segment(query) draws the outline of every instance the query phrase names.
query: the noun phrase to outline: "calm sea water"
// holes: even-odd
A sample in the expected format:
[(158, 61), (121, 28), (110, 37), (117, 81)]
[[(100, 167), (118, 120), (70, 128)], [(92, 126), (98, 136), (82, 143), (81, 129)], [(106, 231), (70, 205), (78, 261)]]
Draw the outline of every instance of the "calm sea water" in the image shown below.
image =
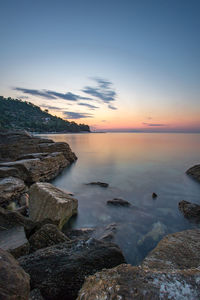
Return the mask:
[[(72, 219), (70, 224), (71, 228), (98, 227), (96, 236), (101, 235), (103, 228), (112, 223), (116, 224), (115, 242), (121, 247), (128, 263), (139, 264), (149, 251), (154, 248), (160, 239), (167, 234), (198, 226), (186, 220), (178, 210), (178, 201), (185, 200), (200, 204), (200, 184), (187, 176), (185, 172), (188, 168), (200, 162), (200, 134), (120, 133), (92, 133), (88, 134), (68, 134), (42, 135), (57, 141), (68, 142), (78, 157), (77, 162), (67, 169), (52, 182), (55, 186), (73, 193), (79, 202), (79, 209), (78, 216)], [(115, 197), (127, 200), (131, 203), (131, 207), (114, 207), (106, 205), (106, 201)], [(107, 189), (96, 186), (84, 185), (92, 181), (100, 181), (110, 183)], [(159, 196), (155, 199), (151, 199), (153, 191)]]

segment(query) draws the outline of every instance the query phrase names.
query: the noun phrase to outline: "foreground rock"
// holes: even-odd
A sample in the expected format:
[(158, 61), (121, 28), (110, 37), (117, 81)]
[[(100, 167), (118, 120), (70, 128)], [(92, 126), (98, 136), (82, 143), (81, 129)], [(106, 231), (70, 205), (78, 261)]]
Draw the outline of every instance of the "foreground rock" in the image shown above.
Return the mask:
[(58, 300), (57, 299), (67, 300), (76, 299), (78, 292), (82, 285), (86, 276), (90, 275), (105, 268), (111, 268), (124, 262), (124, 258), (119, 248), (114, 244), (91, 239), (87, 241), (77, 241), (67, 242), (54, 246), (39, 250), (30, 255), (22, 257), (19, 260), (21, 267), (30, 275), (31, 281), (31, 289), (39, 288), (43, 297), (46, 299)]
[(30, 246), (30, 251), (33, 252), (39, 249), (44, 248), (50, 246), (68, 241), (70, 240), (54, 225), (52, 224), (47, 224), (43, 226), (31, 236), (29, 240)]
[(144, 269), (140, 267), (132, 267), (134, 266), (124, 264), (109, 270), (105, 270), (87, 278), (81, 290), (80, 289), (78, 300), (98, 300), (102, 299), (107, 300), (116, 299), (132, 300), (130, 299), (150, 300), (171, 299), (198, 300), (200, 297), (200, 270), (185, 270), (179, 271), (177, 270), (171, 273), (163, 271)]
[(45, 139), (38, 137), (33, 136), (29, 134), (25, 131), (7, 131), (3, 132), (0, 132), (0, 160), (5, 161), (15, 160), (27, 154), (38, 153), (48, 153), (61, 152), (69, 162), (73, 162), (77, 159), (76, 155), (71, 151), (71, 149), (67, 143), (61, 142), (56, 143), (49, 139)]
[(198, 268), (200, 264), (200, 229), (190, 229), (192, 230), (187, 230), (168, 235), (161, 240), (158, 244), (156, 248), (145, 258), (142, 265), (145, 267), (159, 269), (159, 270), (166, 269), (170, 269), (172, 270), (177, 269), (181, 269)]
[(190, 175), (190, 176), (200, 182), (200, 165), (196, 165), (190, 168), (186, 171), (186, 174)]
[(34, 221), (41, 221), (47, 218), (53, 220), (51, 221), (57, 222), (59, 228), (61, 229), (64, 224), (74, 215), (77, 213), (78, 201), (74, 198), (73, 198), (68, 194), (61, 190), (48, 183), (36, 183), (32, 185), (29, 191), (30, 198), (29, 201), (29, 212), (30, 218)]
[(115, 198), (111, 200), (108, 200), (107, 203), (108, 205), (123, 206), (130, 206), (131, 204), (127, 201), (119, 198)]
[(6, 205), (13, 200), (16, 200), (20, 198), (25, 189), (25, 186), (24, 181), (18, 178), (11, 177), (8, 177), (0, 179), (0, 203), (1, 205), (4, 204)]
[(25, 158), (20, 160), (9, 162), (5, 162), (0, 164), (0, 171), (2, 166), (3, 169), (7, 168), (16, 169), (18, 170), (18, 176), (22, 179), (27, 183), (30, 184), (39, 181), (48, 181), (52, 179), (58, 175), (62, 170), (70, 164), (70, 163), (65, 157), (63, 153), (59, 152), (54, 152), (56, 153), (43, 153), (45, 154), (38, 153), (33, 156), (31, 154), (31, 158), (24, 157)]
[(183, 200), (179, 202), (179, 210), (183, 213), (186, 218), (190, 218), (199, 219), (200, 221), (200, 205), (188, 202), (188, 201)]
[(100, 182), (91, 182), (86, 184), (87, 185), (95, 185), (106, 188), (110, 185), (108, 183)]
[(1, 249), (0, 250), (0, 299), (5, 300), (12, 300), (16, 299), (23, 300), (28, 300), (29, 298), (30, 285), (29, 284), (29, 276), (25, 272), (19, 265), (17, 261), (13, 258), (13, 256), (6, 252)]
[(200, 271), (199, 267), (200, 257), (200, 229), (194, 229), (167, 235), (145, 259), (141, 266), (135, 267), (125, 264), (109, 270), (105, 270), (87, 278), (79, 294), (78, 300), (97, 300), (102, 299), (106, 300), (115, 299), (138, 299), (142, 300), (151, 299), (180, 299), (195, 300), (200, 299)]

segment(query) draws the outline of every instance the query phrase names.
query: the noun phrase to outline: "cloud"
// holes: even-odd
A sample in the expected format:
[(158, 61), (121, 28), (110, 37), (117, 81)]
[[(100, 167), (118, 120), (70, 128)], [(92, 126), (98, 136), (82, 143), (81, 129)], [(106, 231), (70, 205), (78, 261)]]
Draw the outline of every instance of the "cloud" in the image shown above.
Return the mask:
[(151, 127), (155, 127), (168, 126), (166, 124), (162, 124), (156, 123), (158, 124), (153, 123), (149, 123), (143, 122), (144, 125)]
[(64, 112), (64, 114), (66, 117), (66, 119), (74, 119), (89, 118), (93, 118), (93, 115), (91, 114), (86, 113), (70, 112)]
[(116, 92), (111, 88), (112, 86), (112, 82), (109, 81), (104, 79), (96, 78), (92, 78), (97, 84), (97, 86), (95, 87), (87, 86), (82, 89), (83, 92), (97, 98), (105, 103), (109, 103), (116, 100), (116, 96), (117, 96)]
[(53, 100), (59, 98), (63, 99), (64, 100), (72, 101), (85, 100), (92, 100), (91, 98), (85, 97), (79, 96), (81, 95), (74, 94), (70, 92), (65, 93), (61, 93), (54, 91), (48, 90), (42, 89), (44, 90), (30, 89), (23, 88), (17, 87), (15, 87), (14, 90), (22, 92), (26, 94), (29, 94), (33, 96), (39, 96), (44, 98)]
[(61, 108), (54, 106), (53, 106), (42, 104), (41, 107), (43, 108), (55, 110), (63, 110)]
[(108, 105), (108, 109), (109, 108), (113, 110), (117, 110), (117, 108), (111, 105)]
[(83, 106), (85, 106), (91, 109), (92, 110), (99, 108), (99, 107), (86, 103), (78, 103), (78, 105)]
[(22, 92), (26, 94), (29, 94), (35, 96), (39, 96), (43, 97), (47, 99), (55, 99), (57, 98), (51, 95), (46, 94), (46, 92), (42, 90), (30, 89), (28, 89), (16, 87), (12, 89), (14, 89), (14, 90)]

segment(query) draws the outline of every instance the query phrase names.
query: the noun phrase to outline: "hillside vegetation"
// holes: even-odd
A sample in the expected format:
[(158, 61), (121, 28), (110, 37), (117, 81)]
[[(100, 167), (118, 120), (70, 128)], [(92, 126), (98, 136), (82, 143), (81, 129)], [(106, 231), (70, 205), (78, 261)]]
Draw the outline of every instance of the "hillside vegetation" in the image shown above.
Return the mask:
[(0, 96), (0, 129), (24, 129), (28, 131), (35, 132), (80, 132), (85, 131), (89, 132), (90, 130), (89, 126), (84, 124), (78, 124), (74, 122), (70, 122), (68, 121), (52, 115), (47, 112), (49, 110), (43, 111), (37, 106), (29, 102), (16, 99), (9, 98), (5, 98), (2, 96)]

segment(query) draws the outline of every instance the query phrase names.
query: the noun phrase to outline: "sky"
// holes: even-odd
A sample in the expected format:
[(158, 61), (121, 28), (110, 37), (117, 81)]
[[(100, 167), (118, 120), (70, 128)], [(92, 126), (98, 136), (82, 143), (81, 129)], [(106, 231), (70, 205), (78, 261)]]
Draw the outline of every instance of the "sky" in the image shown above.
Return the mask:
[(92, 130), (135, 131), (167, 131), (200, 132), (200, 0), (192, 0), (76, 0), (72, 1), (64, 0), (0, 0), (0, 95), (7, 97), (13, 97), (34, 103), (44, 109), (48, 109), (50, 113), (71, 121), (89, 124)]

